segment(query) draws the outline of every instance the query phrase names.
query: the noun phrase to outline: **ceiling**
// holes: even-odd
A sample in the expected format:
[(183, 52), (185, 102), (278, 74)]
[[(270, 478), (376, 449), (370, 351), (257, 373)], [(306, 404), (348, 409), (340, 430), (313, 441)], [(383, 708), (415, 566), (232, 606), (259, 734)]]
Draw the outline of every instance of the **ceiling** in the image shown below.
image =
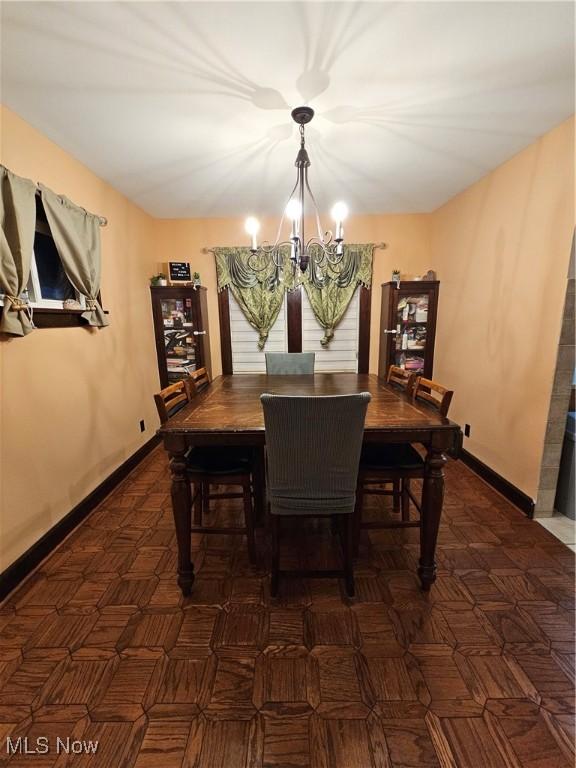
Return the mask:
[(282, 2), (3, 2), (2, 7), (2, 102), (151, 214), (167, 218), (277, 213), (292, 188), (298, 140), (289, 112), (300, 104), (310, 104), (317, 113), (307, 132), (312, 189), (323, 211), (337, 199), (346, 199), (353, 213), (424, 212), (434, 209), (574, 113), (574, 7), (571, 3), (539, 2), (336, 2), (332, 3)]

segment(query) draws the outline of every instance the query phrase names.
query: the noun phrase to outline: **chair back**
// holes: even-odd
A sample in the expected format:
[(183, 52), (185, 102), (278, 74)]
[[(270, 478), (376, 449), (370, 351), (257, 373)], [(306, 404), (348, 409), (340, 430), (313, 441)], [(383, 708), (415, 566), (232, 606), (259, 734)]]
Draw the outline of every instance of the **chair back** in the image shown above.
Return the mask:
[(315, 352), (295, 353), (265, 353), (266, 367), (267, 374), (276, 375), (284, 375), (289, 374), (293, 375), (300, 374), (314, 374)]
[(184, 407), (190, 400), (188, 388), (184, 381), (179, 381), (163, 389), (159, 393), (154, 394), (154, 398), (159, 416), (161, 424), (167, 423), (168, 419)]
[(203, 367), (196, 370), (189, 372), (189, 377), (187, 381), (194, 393), (200, 393), (210, 385), (210, 379), (206, 368)]
[(424, 401), (436, 408), (442, 416), (446, 417), (448, 412), (453, 395), (453, 391), (447, 389), (438, 383), (423, 377), (417, 377), (413, 389), (413, 399)]
[(386, 382), (393, 384), (407, 392), (411, 396), (416, 377), (415, 373), (407, 371), (399, 366), (391, 365), (388, 370)]
[(268, 468), (268, 488), (272, 514), (310, 514), (353, 513), (366, 410), (371, 397), (368, 392), (358, 394), (331, 396), (286, 396), (267, 394), (261, 396), (264, 414)]

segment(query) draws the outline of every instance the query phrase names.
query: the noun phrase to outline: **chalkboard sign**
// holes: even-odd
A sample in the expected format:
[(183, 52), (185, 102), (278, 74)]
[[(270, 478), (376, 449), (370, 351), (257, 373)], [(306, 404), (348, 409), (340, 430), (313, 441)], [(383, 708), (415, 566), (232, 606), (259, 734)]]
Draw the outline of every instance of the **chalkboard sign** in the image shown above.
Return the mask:
[(169, 278), (171, 282), (191, 282), (191, 276), (190, 263), (182, 262), (169, 262)]

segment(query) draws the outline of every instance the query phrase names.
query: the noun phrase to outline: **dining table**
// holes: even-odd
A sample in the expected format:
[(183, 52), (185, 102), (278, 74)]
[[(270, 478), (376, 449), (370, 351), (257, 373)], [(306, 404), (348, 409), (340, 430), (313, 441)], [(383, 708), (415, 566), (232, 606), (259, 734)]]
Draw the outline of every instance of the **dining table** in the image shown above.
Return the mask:
[(219, 376), (158, 430), (170, 459), (171, 494), (178, 549), (178, 584), (184, 596), (190, 594), (194, 580), (194, 566), (191, 555), (191, 489), (187, 474), (186, 456), (191, 446), (245, 446), (255, 449), (254, 498), (256, 516), (262, 519), (265, 500), (265, 472), (264, 468), (265, 428), (260, 395), (267, 392), (282, 395), (323, 396), (369, 392), (371, 396), (365, 419), (364, 443), (409, 443), (424, 446), (425, 458), (421, 506), (419, 576), (423, 590), (429, 590), (436, 577), (435, 551), (444, 497), (444, 468), (447, 453), (455, 454), (461, 442), (461, 428), (425, 402), (415, 401), (403, 391), (372, 374), (338, 373), (317, 373), (308, 375), (234, 374)]

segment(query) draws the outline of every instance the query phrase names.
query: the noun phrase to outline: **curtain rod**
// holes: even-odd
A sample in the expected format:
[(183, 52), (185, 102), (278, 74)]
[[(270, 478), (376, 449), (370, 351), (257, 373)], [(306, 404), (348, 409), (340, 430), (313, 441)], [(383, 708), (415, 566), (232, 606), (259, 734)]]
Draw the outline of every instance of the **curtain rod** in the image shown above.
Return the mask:
[[(385, 242), (374, 243), (374, 248), (377, 249), (386, 249), (389, 245)], [(212, 248), (202, 247), (201, 252), (202, 254), (206, 255), (210, 253), (214, 253), (214, 249)]]
[[(107, 226), (108, 222), (108, 220), (104, 217), (93, 214), (90, 215), (95, 215), (98, 220), (101, 227)], [(35, 192), (36, 196), (41, 196), (41, 190), (37, 185)], [(90, 213), (83, 208), (82, 208), (86, 213)], [(76, 207), (81, 208), (81, 205)]]

